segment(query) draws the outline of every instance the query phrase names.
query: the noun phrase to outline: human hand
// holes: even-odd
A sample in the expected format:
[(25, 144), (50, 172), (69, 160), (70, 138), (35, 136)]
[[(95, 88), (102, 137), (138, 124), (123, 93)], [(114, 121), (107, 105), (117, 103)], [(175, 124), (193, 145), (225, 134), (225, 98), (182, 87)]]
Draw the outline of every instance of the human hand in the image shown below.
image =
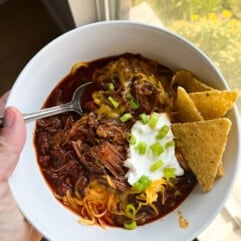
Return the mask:
[(4, 93), (2, 97), (0, 97), (0, 116), (3, 116), (4, 112), (4, 108), (9, 94), (9, 92), (8, 90), (5, 94)]
[[(19, 157), (25, 142), (26, 133), (24, 121), (21, 114), (17, 109), (12, 107), (8, 107), (5, 111), (3, 128), (0, 131), (0, 241), (38, 241), (42, 238), (40, 234), (26, 221), (21, 213), (18, 208), (15, 202), (10, 191), (8, 180), (17, 164)], [(0, 100), (0, 113), (4, 107), (8, 94), (5, 94)]]

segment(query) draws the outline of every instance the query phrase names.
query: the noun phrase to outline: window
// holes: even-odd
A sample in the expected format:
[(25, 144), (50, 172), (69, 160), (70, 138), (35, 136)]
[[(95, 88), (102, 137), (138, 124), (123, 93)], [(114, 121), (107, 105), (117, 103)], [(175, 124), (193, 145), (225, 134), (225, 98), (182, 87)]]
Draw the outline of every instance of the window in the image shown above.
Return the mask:
[[(231, 88), (236, 89), (241, 89), (241, 6), (239, 0), (205, 0), (201, 1), (197, 0), (131, 0), (133, 1), (120, 0), (119, 9), (120, 9), (119, 18), (124, 19), (136, 20), (155, 25), (162, 26), (184, 37), (192, 42), (206, 53), (214, 62), (221, 71)], [(241, 111), (241, 101), (238, 105)]]

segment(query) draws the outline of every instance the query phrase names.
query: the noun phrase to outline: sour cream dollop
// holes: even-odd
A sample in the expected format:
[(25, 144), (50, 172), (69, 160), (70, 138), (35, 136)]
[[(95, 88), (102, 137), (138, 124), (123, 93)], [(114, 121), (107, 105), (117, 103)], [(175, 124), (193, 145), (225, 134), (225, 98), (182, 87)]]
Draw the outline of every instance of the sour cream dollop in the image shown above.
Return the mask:
[[(132, 185), (138, 181), (143, 175), (147, 177), (152, 181), (166, 177), (166, 171), (171, 170), (175, 176), (180, 176), (184, 174), (184, 171), (177, 160), (175, 154), (175, 146), (174, 137), (171, 128), (171, 123), (168, 114), (164, 113), (154, 113), (151, 115), (155, 115), (156, 121), (155, 125), (151, 127), (150, 122), (151, 116), (147, 116), (149, 123), (144, 124), (141, 120), (136, 121), (131, 130), (131, 134), (135, 139), (135, 143), (130, 144), (129, 148), (128, 159), (125, 160), (124, 165), (129, 169), (126, 175), (129, 184)], [(160, 129), (165, 129), (167, 133), (166, 133), (164, 137), (160, 137)], [(140, 147), (140, 143), (145, 145), (144, 151), (137, 150), (139, 146)]]

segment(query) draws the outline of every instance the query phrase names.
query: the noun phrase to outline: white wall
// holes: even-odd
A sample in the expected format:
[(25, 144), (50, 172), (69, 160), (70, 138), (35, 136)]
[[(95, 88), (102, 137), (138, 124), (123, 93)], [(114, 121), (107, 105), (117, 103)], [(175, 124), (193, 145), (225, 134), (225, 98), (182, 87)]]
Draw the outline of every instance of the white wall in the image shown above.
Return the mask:
[(96, 1), (94, 0), (68, 0), (69, 6), (72, 13), (73, 18), (76, 26), (78, 26), (98, 21), (98, 18), (96, 6)]

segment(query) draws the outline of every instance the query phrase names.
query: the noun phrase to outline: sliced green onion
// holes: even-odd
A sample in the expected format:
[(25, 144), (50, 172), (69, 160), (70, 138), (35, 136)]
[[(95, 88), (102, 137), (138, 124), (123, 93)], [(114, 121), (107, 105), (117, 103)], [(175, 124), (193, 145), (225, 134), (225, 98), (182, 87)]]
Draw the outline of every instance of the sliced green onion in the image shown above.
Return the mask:
[(147, 143), (146, 143), (142, 141), (140, 141), (135, 148), (135, 149), (140, 155), (144, 155), (146, 153), (147, 147)]
[(144, 113), (143, 113), (139, 115), (139, 117), (143, 124), (147, 124), (148, 122), (148, 118), (146, 114)]
[(132, 115), (130, 113), (126, 113), (124, 114), (119, 118), (121, 122), (126, 122), (132, 118)]
[(169, 168), (167, 167), (163, 169), (164, 175), (164, 176), (166, 179), (175, 178), (175, 170), (177, 169), (173, 168)]
[(129, 100), (134, 99), (133, 95), (130, 93), (129, 92), (126, 96), (127, 99)]
[(129, 204), (126, 206), (125, 213), (126, 211), (126, 216), (130, 217), (128, 218), (133, 218), (134, 220), (137, 211), (134, 205), (133, 204)]
[(134, 186), (135, 189), (139, 192), (141, 192), (145, 190), (151, 185), (151, 181), (147, 176), (143, 175), (142, 175), (137, 182), (135, 182), (133, 186)]
[(150, 146), (152, 147), (150, 147), (154, 156), (158, 156), (164, 152), (163, 146), (158, 142), (155, 142), (155, 143)]
[(167, 148), (170, 147), (175, 146), (175, 141), (173, 140), (170, 141), (165, 144), (166, 149)]
[(163, 161), (161, 160), (159, 160), (155, 162), (150, 166), (150, 170), (154, 172), (155, 171), (162, 167), (163, 165)]
[(142, 183), (136, 182), (137, 183), (133, 183), (135, 184), (133, 185), (135, 189), (139, 192), (146, 190), (145, 189), (145, 188)]
[(137, 226), (136, 221), (134, 220), (127, 220), (129, 221), (125, 221), (123, 224), (124, 228), (130, 230), (132, 230), (136, 228)]
[(180, 196), (183, 194), (178, 190), (176, 190), (174, 194), (175, 197)]
[(150, 127), (154, 128), (156, 125), (158, 121), (158, 115), (154, 113), (152, 113), (150, 117), (149, 123)]
[(139, 108), (140, 106), (138, 102), (137, 103), (137, 99), (136, 101), (134, 98), (129, 101), (130, 105), (131, 108), (134, 109), (134, 110)]
[(115, 84), (111, 83), (109, 85), (109, 90), (114, 91), (115, 89), (114, 85)]
[(109, 96), (108, 99), (115, 109), (118, 108), (119, 104), (113, 97)]
[(127, 136), (127, 140), (129, 144), (134, 145), (136, 144), (136, 140), (135, 136), (131, 133), (130, 132)]
[(160, 139), (164, 138), (168, 133), (169, 129), (169, 126), (166, 125), (162, 126), (162, 127), (158, 132), (158, 133), (156, 137)]
[(130, 100), (129, 101), (130, 107), (133, 109), (138, 109), (140, 105), (139, 104), (138, 102), (131, 93), (129, 93), (126, 95), (126, 99)]

